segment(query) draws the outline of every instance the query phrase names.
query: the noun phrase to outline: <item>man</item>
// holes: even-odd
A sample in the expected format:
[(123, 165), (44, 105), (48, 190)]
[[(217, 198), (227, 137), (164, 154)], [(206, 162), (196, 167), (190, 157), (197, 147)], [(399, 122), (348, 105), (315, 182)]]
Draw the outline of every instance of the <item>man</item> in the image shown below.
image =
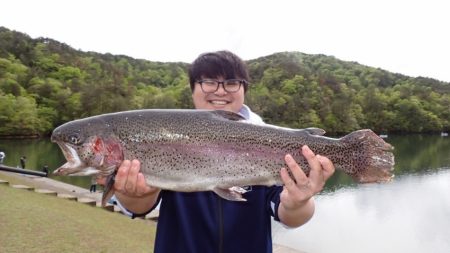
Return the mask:
[[(170, 252), (272, 252), (271, 227), (271, 216), (289, 227), (297, 227), (307, 222), (314, 214), (314, 204), (313, 195), (321, 191), (326, 181), (334, 173), (334, 165), (326, 158), (315, 154), (306, 145), (299, 150), (307, 158), (311, 171), (308, 178), (290, 155), (286, 154), (285, 161), (296, 180), (290, 178), (286, 168), (279, 168), (284, 186), (250, 186), (243, 196), (248, 201), (244, 202), (226, 201), (212, 192), (196, 192), (192, 193), (174, 192), (158, 189), (147, 185), (143, 174), (139, 172), (140, 164), (138, 160), (124, 161), (118, 171), (114, 187), (116, 191), (115, 198), (122, 207), (133, 216), (145, 215), (161, 202), (154, 253)], [(223, 110), (239, 113), (254, 124), (263, 124), (261, 118), (244, 105), (244, 95), (248, 88), (248, 74), (245, 64), (239, 57), (228, 51), (201, 54), (193, 63), (188, 71), (195, 109), (206, 109)]]
[(48, 165), (44, 165), (42, 169), (42, 171), (46, 174), (46, 178), (48, 176), (49, 172), (49, 170)]
[(2, 151), (0, 151), (0, 164), (3, 164), (4, 160), (6, 156), (4, 152)]
[(26, 163), (26, 158), (27, 157), (23, 156), (21, 157), (20, 158), (20, 162), (22, 170), (23, 169), (25, 169)]

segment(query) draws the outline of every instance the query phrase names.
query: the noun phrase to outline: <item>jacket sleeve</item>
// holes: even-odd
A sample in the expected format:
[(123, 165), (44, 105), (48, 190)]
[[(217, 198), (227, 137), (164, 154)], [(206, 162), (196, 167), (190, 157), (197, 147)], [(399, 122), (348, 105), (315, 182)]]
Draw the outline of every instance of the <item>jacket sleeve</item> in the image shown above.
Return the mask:
[(267, 188), (266, 197), (266, 208), (268, 208), (269, 213), (273, 216), (276, 221), (280, 221), (278, 214), (278, 208), (280, 204), (280, 195), (284, 187), (280, 186), (272, 186)]
[(155, 209), (158, 205), (161, 199), (161, 192), (160, 192), (156, 201), (153, 207), (152, 207), (147, 211), (146, 212), (137, 214), (138, 213), (134, 213), (126, 209), (115, 196), (115, 195), (112, 196), (109, 202), (111, 202), (119, 207), (119, 208), (123, 214), (132, 218), (133, 219), (137, 217), (141, 217), (146, 215)]

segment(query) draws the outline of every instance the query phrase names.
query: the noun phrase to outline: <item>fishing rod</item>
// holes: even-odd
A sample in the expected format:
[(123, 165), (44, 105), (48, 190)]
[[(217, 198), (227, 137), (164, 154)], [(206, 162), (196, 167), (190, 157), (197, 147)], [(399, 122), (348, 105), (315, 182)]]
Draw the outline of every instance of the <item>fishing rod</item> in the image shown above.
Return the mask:
[(19, 168), (12, 167), (1, 164), (0, 165), (0, 171), (12, 172), (14, 173), (32, 175), (37, 176), (46, 177), (48, 176), (48, 172), (44, 172), (31, 170)]

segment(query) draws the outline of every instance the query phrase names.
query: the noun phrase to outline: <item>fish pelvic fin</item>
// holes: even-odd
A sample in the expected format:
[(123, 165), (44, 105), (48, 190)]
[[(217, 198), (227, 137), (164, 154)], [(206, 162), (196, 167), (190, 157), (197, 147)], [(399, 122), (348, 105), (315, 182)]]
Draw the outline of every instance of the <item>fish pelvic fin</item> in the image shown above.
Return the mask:
[(248, 191), (240, 187), (234, 186), (235, 187), (225, 188), (215, 187), (213, 190), (216, 194), (225, 199), (232, 201), (247, 201), (246, 199), (242, 197), (242, 194)]
[(342, 141), (351, 143), (353, 145), (353, 149), (358, 150), (363, 153), (360, 155), (355, 154), (352, 158), (354, 161), (344, 172), (348, 173), (357, 183), (378, 183), (391, 181), (394, 177), (393, 172), (395, 163), (394, 156), (392, 152), (394, 148), (393, 146), (386, 142), (379, 136), (369, 129), (365, 129), (361, 130), (355, 131), (343, 137)]
[(102, 207), (105, 207), (110, 198), (114, 195), (115, 190), (114, 189), (115, 178), (116, 172), (114, 172), (106, 177), (106, 183), (104, 189), (104, 191), (102, 197), (102, 201), (101, 203)]

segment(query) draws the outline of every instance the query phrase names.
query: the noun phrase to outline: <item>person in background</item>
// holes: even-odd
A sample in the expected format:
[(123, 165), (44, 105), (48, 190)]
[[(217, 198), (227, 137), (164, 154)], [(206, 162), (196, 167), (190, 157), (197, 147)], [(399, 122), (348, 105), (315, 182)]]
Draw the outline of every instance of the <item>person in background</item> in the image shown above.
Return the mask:
[(0, 151), (0, 164), (3, 164), (4, 160), (6, 156), (4, 152), (2, 151)]
[(97, 182), (95, 177), (94, 176), (91, 180), (90, 191), (90, 193), (92, 193), (96, 192), (97, 186)]
[(23, 155), (20, 159), (21, 168), (24, 169), (25, 169), (26, 165), (26, 157), (24, 156)]
[(44, 165), (42, 169), (43, 172), (47, 174), (45, 175), (48, 176), (49, 172), (49, 170), (48, 165)]
[[(298, 149), (308, 161), (311, 171), (307, 177), (289, 153), (285, 155), (286, 168), (280, 168), (280, 174), (285, 186), (250, 186), (243, 196), (248, 201), (244, 202), (226, 201), (212, 192), (176, 192), (160, 189), (147, 185), (144, 176), (140, 171), (140, 160), (125, 160), (118, 169), (114, 186), (116, 193), (113, 199), (128, 214), (133, 217), (146, 215), (160, 203), (160, 215), (158, 221), (154, 253), (175, 252), (224, 252), (250, 252), (267, 253), (272, 252), (271, 217), (289, 227), (297, 227), (306, 223), (313, 215), (315, 208), (313, 196), (321, 191), (327, 180), (334, 172), (334, 167), (331, 161), (325, 157), (313, 153), (306, 145)], [(250, 110), (244, 103), (244, 95), (248, 89), (249, 79), (248, 72), (244, 62), (236, 55), (228, 51), (219, 51), (200, 55), (189, 67), (189, 77), (193, 101), (196, 109), (224, 110), (240, 114), (249, 121), (255, 124), (264, 124), (261, 118)], [(99, 183), (104, 183), (104, 179), (100, 179)], [(289, 177), (288, 169), (293, 177)]]

